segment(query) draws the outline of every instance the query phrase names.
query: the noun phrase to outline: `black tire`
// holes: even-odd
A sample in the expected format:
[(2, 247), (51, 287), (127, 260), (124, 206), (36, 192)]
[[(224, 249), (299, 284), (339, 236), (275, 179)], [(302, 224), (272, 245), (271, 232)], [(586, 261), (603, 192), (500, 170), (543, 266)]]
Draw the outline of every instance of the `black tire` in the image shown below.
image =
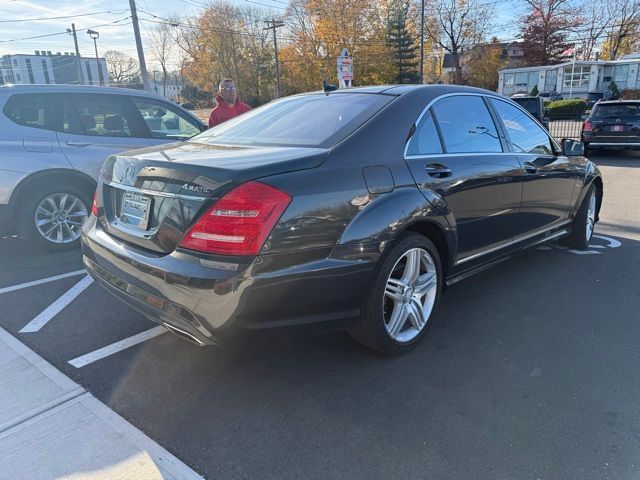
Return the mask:
[[(435, 245), (426, 237), (417, 233), (410, 232), (402, 235), (380, 260), (373, 276), (373, 281), (370, 292), (364, 300), (361, 317), (357, 324), (348, 331), (349, 335), (357, 342), (375, 351), (389, 355), (398, 355), (411, 349), (426, 333), (433, 323), (433, 317), (438, 305), (442, 289), (443, 278), (440, 257)], [(414, 338), (407, 342), (400, 343), (391, 337), (386, 328), (382, 306), (387, 282), (393, 268), (406, 252), (414, 248), (420, 248), (426, 250), (433, 261), (437, 274), (437, 281), (434, 304), (425, 325)]]
[(35, 220), (36, 210), (39, 204), (48, 197), (55, 194), (69, 194), (74, 196), (81, 201), (87, 213), (90, 214), (91, 209), (93, 192), (90, 192), (76, 185), (64, 184), (42, 186), (31, 188), (20, 195), (17, 207), (17, 228), (20, 235), (30, 242), (33, 246), (42, 251), (52, 252), (63, 251), (71, 249), (78, 248), (80, 244), (80, 237), (74, 240), (66, 243), (56, 243), (44, 237), (37, 229)]
[(571, 233), (566, 237), (561, 240), (561, 243), (572, 248), (581, 249), (586, 249), (589, 245), (593, 232), (592, 230), (591, 235), (587, 235), (587, 227), (589, 204), (592, 195), (595, 195), (596, 209), (596, 216), (600, 202), (598, 190), (596, 189), (595, 185), (592, 184), (589, 188), (573, 220), (571, 227)]

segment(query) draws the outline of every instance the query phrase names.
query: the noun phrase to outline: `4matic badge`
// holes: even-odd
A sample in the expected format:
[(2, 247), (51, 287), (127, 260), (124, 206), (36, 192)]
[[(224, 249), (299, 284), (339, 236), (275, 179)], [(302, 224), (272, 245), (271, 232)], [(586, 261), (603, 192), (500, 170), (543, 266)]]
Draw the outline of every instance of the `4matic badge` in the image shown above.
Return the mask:
[(181, 191), (192, 192), (207, 194), (211, 194), (211, 190), (208, 188), (196, 185), (186, 183), (181, 186)]

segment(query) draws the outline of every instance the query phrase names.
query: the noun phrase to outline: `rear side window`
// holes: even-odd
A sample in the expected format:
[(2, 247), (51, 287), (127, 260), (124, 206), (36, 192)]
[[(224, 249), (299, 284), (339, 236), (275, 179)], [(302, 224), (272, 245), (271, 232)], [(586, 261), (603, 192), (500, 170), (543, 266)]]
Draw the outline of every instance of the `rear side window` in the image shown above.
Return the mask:
[(53, 129), (54, 118), (54, 110), (51, 105), (51, 101), (45, 95), (33, 94), (18, 94), (10, 97), (3, 110), (4, 114), (15, 123), (20, 125), (37, 128), (46, 129)]
[[(65, 132), (94, 136), (121, 137), (139, 137), (143, 136), (136, 118), (137, 113), (122, 96), (118, 95), (77, 94), (70, 97), (76, 112), (65, 107), (63, 114), (63, 128)], [(77, 113), (77, 120), (73, 121), (73, 113)]]
[(621, 104), (616, 104), (596, 105), (592, 114), (592, 118), (609, 118), (632, 117), (640, 117), (640, 104)]
[(543, 128), (518, 108), (506, 102), (495, 99), (491, 99), (498, 115), (501, 119), (505, 127), (507, 136), (515, 152), (549, 155), (553, 155), (553, 150), (550, 139)]
[(482, 98), (478, 96), (466, 95), (447, 97), (436, 102), (432, 108), (441, 131), (443, 140), (447, 153), (498, 153), (503, 151), (494, 122)]
[(443, 151), (439, 136), (431, 111), (428, 111), (422, 118), (418, 124), (415, 131), (410, 140), (407, 149), (407, 155), (425, 155), (442, 153)]

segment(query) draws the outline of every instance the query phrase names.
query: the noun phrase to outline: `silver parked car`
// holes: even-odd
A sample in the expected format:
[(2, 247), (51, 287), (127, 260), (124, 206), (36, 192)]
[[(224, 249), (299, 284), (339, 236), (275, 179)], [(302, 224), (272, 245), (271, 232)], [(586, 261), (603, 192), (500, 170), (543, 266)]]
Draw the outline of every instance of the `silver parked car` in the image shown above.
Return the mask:
[(111, 154), (189, 138), (206, 129), (206, 125), (194, 115), (160, 96), (141, 91), (107, 87), (93, 87), (58, 85), (32, 85), (18, 86), (0, 86), (0, 229), (6, 232), (15, 230), (39, 247), (50, 250), (64, 249), (78, 244), (82, 225), (90, 211), (98, 173), (103, 161)]

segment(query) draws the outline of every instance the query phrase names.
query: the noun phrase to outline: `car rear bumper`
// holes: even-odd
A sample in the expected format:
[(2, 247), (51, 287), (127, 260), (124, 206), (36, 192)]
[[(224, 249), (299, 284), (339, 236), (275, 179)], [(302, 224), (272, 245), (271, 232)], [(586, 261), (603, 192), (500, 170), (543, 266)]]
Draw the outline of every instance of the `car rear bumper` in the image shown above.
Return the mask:
[(244, 260), (246, 263), (232, 263), (229, 257), (207, 257), (179, 250), (167, 255), (159, 256), (123, 243), (104, 232), (94, 216), (84, 225), (82, 241), (84, 263), (90, 275), (114, 295), (153, 321), (163, 324), (175, 333), (201, 345), (219, 344), (240, 338), (275, 338), (316, 334), (340, 330), (349, 327), (359, 316), (362, 299), (370, 284), (374, 264), (369, 262), (341, 260), (326, 258), (281, 268), (270, 269), (264, 265), (279, 264), (266, 257)]
[(600, 141), (596, 140), (589, 141), (590, 147), (603, 148), (636, 148), (640, 149), (640, 139), (635, 141), (624, 141), (626, 140), (618, 141)]

